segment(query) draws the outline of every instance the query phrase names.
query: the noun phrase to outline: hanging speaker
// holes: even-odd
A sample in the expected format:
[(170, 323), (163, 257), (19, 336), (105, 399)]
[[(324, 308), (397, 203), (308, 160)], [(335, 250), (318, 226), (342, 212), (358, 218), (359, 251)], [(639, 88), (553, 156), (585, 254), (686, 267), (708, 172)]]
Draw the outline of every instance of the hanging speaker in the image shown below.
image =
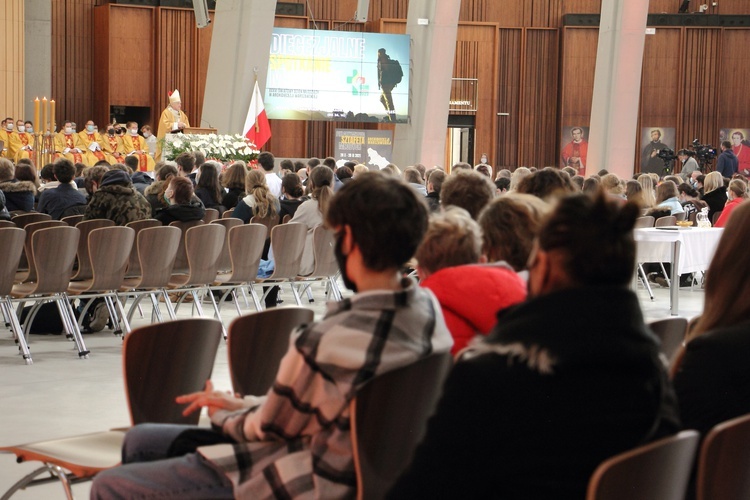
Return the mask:
[(368, 17), (369, 10), (369, 6), (370, 0), (357, 0), (357, 8), (355, 16), (356, 21), (361, 22), (366, 22)]

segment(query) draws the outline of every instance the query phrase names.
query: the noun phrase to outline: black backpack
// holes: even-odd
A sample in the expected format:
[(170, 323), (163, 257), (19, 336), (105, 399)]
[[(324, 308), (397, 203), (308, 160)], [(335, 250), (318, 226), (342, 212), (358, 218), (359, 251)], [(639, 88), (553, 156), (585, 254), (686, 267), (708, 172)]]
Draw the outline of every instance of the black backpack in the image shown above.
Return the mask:
[(388, 58), (388, 61), (381, 61), (381, 85), (397, 85), (402, 81), (403, 75), (403, 71), (398, 60)]

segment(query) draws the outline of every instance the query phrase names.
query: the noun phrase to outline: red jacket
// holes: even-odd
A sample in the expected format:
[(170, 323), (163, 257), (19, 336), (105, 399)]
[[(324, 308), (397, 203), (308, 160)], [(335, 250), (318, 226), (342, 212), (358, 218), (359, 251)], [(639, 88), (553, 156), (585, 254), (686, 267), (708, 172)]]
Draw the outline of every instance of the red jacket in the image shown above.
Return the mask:
[(500, 310), (523, 301), (526, 297), (526, 283), (514, 272), (509, 269), (485, 265), (466, 265), (461, 266), (445, 268), (422, 280), (421, 285), (434, 293), (441, 305), (445, 320), (454, 340), (453, 353), (459, 352), (478, 334), (487, 335), (497, 322), (496, 313)]
[(714, 227), (725, 227), (730, 216), (733, 210), (742, 203), (746, 201), (746, 199), (737, 197), (727, 202), (718, 219)]

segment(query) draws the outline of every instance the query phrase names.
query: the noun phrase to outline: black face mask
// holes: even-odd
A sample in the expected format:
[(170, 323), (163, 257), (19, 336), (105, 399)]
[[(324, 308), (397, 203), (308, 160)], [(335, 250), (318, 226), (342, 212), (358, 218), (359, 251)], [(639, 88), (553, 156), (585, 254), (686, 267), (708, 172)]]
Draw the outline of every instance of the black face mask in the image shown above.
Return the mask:
[(334, 250), (335, 255), (340, 271), (341, 271), (342, 279), (346, 287), (347, 288), (356, 293), (357, 291), (357, 287), (355, 283), (348, 277), (346, 270), (347, 256), (344, 256), (341, 249), (343, 241), (343, 233), (341, 233), (341, 236), (337, 237)]
[(108, 135), (113, 136), (114, 136), (114, 129), (108, 129)]

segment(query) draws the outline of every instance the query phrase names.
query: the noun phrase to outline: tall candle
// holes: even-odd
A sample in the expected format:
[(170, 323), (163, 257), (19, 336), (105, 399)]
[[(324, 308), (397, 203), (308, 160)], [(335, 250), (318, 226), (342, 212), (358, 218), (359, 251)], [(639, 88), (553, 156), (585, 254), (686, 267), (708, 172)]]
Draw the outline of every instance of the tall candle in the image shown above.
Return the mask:
[(50, 112), (50, 132), (54, 132), (56, 124), (55, 117), (55, 100), (50, 100), (51, 111)]
[(41, 110), (41, 122), (39, 126), (40, 133), (45, 133), (47, 130), (47, 119), (48, 103), (46, 97), (43, 97), (42, 101)]
[(37, 96), (34, 101), (34, 121), (33, 126), (37, 128), (38, 132), (40, 113), (40, 102)]

